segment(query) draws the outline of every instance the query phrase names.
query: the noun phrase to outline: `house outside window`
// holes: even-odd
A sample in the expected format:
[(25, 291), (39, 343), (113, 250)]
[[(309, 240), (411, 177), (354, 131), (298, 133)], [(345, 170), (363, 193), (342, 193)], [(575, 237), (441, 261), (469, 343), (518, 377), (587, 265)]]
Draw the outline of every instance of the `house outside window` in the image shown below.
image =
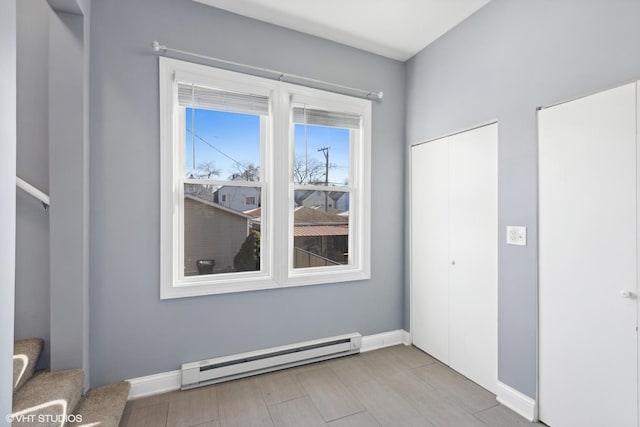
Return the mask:
[(369, 279), (369, 223), (371, 102), (318, 90), (162, 57), (160, 62), (161, 156), (161, 298), (172, 298), (280, 287)]

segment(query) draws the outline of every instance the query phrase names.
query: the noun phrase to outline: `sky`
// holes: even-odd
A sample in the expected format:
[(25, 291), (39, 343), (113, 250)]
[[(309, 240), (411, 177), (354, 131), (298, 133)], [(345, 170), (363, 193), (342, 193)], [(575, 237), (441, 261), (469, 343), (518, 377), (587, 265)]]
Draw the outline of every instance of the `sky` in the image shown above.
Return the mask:
[[(216, 169), (220, 169), (220, 174), (211, 178), (225, 180), (235, 173), (242, 171), (240, 166), (251, 162), (255, 165), (260, 165), (260, 116), (199, 109), (186, 108), (186, 170), (187, 176), (203, 162), (213, 161)], [(195, 113), (192, 121), (192, 112)]]
[[(225, 180), (233, 174), (242, 171), (241, 165), (249, 163), (260, 165), (260, 116), (208, 110), (186, 108), (186, 169), (187, 176), (202, 163), (213, 161), (215, 168), (220, 170), (219, 175), (211, 178)], [(294, 132), (294, 145), (295, 155), (304, 158), (306, 141), (308, 160), (314, 159), (325, 166), (325, 156), (317, 149), (329, 146), (329, 182), (338, 185), (345, 185), (349, 175), (349, 130), (345, 129), (316, 126), (305, 126), (296, 124)]]

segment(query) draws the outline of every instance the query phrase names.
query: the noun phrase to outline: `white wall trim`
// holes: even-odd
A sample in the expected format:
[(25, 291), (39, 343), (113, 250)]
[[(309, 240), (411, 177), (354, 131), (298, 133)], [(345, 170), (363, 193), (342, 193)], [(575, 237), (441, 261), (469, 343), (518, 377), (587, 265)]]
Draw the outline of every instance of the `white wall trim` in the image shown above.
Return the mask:
[(498, 391), (497, 396), (497, 401), (520, 415), (529, 421), (537, 421), (537, 402), (533, 399), (512, 388), (505, 384), (498, 381), (497, 387)]
[(131, 385), (128, 400), (154, 395), (176, 390), (180, 389), (181, 385), (181, 370), (171, 371), (127, 380)]
[[(131, 385), (128, 399), (130, 400), (177, 390), (181, 388), (181, 370), (176, 370), (127, 380)], [(362, 337), (361, 352), (365, 352), (396, 345), (403, 344), (410, 345), (410, 334), (403, 330), (396, 330), (383, 333), (372, 335)]]
[(407, 346), (411, 345), (412, 343), (412, 337), (411, 333), (404, 330), (402, 330), (402, 343)]
[(362, 337), (361, 352), (366, 352), (386, 347), (402, 344), (403, 342), (403, 334), (404, 330), (396, 330)]

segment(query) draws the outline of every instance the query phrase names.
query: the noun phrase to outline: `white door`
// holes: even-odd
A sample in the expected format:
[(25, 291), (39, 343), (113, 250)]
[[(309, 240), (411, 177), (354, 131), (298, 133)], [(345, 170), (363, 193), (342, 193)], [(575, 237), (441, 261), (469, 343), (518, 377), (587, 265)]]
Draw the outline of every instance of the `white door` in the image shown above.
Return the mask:
[(448, 271), (449, 263), (448, 210), (449, 199), (448, 178), (448, 138), (443, 138), (438, 140), (412, 147), (411, 210), (411, 235), (412, 257), (411, 261), (412, 287), (412, 315), (413, 319), (412, 340), (415, 345), (444, 363), (448, 363), (449, 355), (449, 342), (448, 329), (449, 307)]
[(494, 124), (412, 147), (411, 214), (411, 226), (412, 338), (415, 345), (484, 387), (495, 392), (497, 381), (497, 125)]
[(539, 418), (552, 427), (575, 426), (638, 426), (637, 287), (638, 245), (637, 204), (636, 87), (632, 84), (542, 110), (539, 115)]
[(497, 393), (497, 246), (498, 242), (497, 213), (497, 123), (454, 135), (449, 140), (450, 189), (449, 228), (450, 241), (449, 288), (449, 366), (492, 392)]

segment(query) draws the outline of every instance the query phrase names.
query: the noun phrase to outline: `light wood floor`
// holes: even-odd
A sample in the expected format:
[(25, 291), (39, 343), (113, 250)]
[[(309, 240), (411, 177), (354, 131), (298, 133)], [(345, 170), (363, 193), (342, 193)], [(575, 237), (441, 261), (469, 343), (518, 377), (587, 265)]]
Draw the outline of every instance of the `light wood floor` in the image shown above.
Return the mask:
[(120, 427), (191, 427), (235, 427), (283, 426), (304, 427), (322, 426), (341, 427), (372, 426), (440, 426), (463, 427), (470, 426), (513, 427), (533, 425), (496, 402), (495, 396), (414, 347), (401, 345), (365, 353), (187, 391), (178, 391), (127, 402)]

